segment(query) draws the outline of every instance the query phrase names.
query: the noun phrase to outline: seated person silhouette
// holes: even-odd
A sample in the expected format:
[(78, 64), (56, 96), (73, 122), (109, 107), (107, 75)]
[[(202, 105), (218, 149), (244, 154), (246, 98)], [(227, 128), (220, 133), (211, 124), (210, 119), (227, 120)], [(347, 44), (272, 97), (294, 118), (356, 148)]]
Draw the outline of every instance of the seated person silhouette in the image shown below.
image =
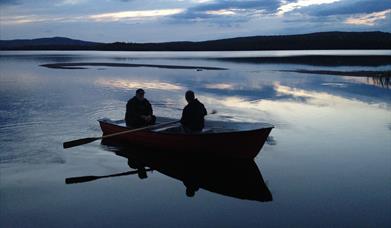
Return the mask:
[(145, 91), (142, 89), (137, 89), (136, 92), (135, 96), (128, 101), (126, 107), (126, 112), (125, 117), (126, 125), (130, 127), (137, 128), (155, 124), (156, 118), (153, 114), (153, 110), (151, 105), (149, 101), (145, 98), (144, 97)]
[(204, 116), (207, 115), (207, 111), (202, 103), (198, 101), (199, 100), (195, 98), (194, 92), (190, 90), (186, 92), (185, 97), (188, 104), (184, 107), (181, 120), (180, 121), (182, 125), (182, 128), (185, 133), (197, 133), (201, 132), (204, 127)]

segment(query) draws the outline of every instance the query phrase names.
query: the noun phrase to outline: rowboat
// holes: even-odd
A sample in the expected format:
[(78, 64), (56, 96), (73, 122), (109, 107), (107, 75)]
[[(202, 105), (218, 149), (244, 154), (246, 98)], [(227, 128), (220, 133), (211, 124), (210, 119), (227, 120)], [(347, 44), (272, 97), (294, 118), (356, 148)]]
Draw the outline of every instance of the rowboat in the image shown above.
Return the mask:
[(272, 194), (266, 184), (257, 165), (253, 159), (219, 158), (212, 158), (200, 155), (194, 156), (188, 156), (182, 153), (176, 152), (168, 153), (161, 150), (154, 150), (146, 148), (125, 146), (116, 144), (111, 138), (101, 141), (105, 148), (119, 156), (126, 158), (130, 168), (136, 170), (140, 179), (144, 179), (148, 177), (147, 170), (152, 170), (179, 181), (184, 185), (184, 191), (187, 196), (192, 197), (201, 189), (218, 194), (239, 199), (266, 202), (272, 201)]
[[(176, 125), (172, 125), (164, 127), (160, 127), (118, 135), (113, 139), (136, 146), (140, 146), (167, 151), (174, 151), (184, 153), (201, 153), (221, 157), (232, 157), (250, 159), (255, 158), (260, 151), (272, 129), (273, 125), (264, 123), (256, 124), (239, 124), (227, 123), (216, 121), (206, 121), (206, 127), (201, 133), (187, 134), (177, 130), (180, 126)], [(99, 122), (103, 135), (107, 135), (131, 130), (122, 121), (113, 121), (109, 119), (100, 119)], [(168, 119), (158, 118), (156, 122), (168, 122)]]

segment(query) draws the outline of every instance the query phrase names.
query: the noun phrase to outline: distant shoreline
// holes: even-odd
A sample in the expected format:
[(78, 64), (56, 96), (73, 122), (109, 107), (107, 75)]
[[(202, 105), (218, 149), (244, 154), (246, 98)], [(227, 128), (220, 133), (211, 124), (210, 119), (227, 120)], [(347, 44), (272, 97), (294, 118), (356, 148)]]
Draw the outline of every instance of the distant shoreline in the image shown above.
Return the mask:
[(124, 42), (102, 43), (71, 39), (64, 37), (57, 37), (33, 39), (0, 40), (0, 50), (86, 50), (109, 51), (233, 51), (278, 50), (378, 50), (391, 49), (391, 33), (385, 32), (331, 32), (323, 32), (304, 34), (288, 35), (255, 36), (228, 38), (216, 40), (196, 41), (180, 41), (147, 43)]

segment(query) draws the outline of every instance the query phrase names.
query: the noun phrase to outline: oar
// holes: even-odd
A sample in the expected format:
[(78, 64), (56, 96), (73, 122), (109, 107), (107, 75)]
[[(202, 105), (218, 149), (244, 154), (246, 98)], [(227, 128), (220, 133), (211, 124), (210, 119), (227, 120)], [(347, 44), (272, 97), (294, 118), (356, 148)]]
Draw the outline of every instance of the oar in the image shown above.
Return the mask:
[[(66, 184), (71, 184), (82, 183), (92, 181), (103, 178), (113, 177), (129, 175), (136, 174), (138, 173), (137, 169), (136, 171), (131, 171), (115, 174), (100, 176), (88, 176), (74, 177), (66, 178), (65, 181)], [(147, 169), (144, 171), (149, 172), (147, 171), (152, 171), (152, 169)]]
[[(175, 121), (160, 124), (143, 127), (135, 129), (129, 130), (124, 131), (106, 135), (98, 137), (91, 137), (85, 138), (69, 141), (63, 143), (63, 148), (65, 149), (82, 145), (90, 143), (100, 139), (104, 139), (120, 135), (135, 132), (149, 129), (156, 128), (173, 124), (178, 123), (181, 121), (179, 120)], [(215, 110), (211, 110), (213, 111), (209, 114), (213, 115), (217, 113), (217, 111)]]
[(135, 129), (129, 130), (124, 131), (106, 135), (98, 137), (91, 137), (85, 138), (69, 141), (63, 143), (63, 148), (65, 149), (82, 145), (90, 143), (100, 139), (104, 139), (116, 136), (134, 132), (150, 129), (173, 124), (178, 123), (181, 121), (179, 120), (175, 121), (160, 124), (143, 127)]

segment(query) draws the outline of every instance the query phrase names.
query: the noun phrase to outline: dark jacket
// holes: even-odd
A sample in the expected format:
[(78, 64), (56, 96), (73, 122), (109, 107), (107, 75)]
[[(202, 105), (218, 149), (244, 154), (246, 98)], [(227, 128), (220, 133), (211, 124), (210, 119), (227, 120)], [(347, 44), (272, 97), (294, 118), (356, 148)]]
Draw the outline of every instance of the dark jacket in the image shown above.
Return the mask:
[(195, 99), (187, 105), (185, 107), (182, 114), (181, 123), (184, 127), (188, 128), (193, 131), (199, 131), (203, 129), (204, 127), (204, 116), (208, 114), (203, 104), (196, 99)]
[(150, 103), (147, 99), (142, 100), (144, 101), (140, 101), (136, 98), (138, 97), (134, 97), (128, 101), (126, 106), (126, 110), (125, 119), (127, 125), (130, 126), (136, 127), (145, 125), (145, 121), (140, 117), (143, 115), (152, 115), (153, 113), (152, 107)]

